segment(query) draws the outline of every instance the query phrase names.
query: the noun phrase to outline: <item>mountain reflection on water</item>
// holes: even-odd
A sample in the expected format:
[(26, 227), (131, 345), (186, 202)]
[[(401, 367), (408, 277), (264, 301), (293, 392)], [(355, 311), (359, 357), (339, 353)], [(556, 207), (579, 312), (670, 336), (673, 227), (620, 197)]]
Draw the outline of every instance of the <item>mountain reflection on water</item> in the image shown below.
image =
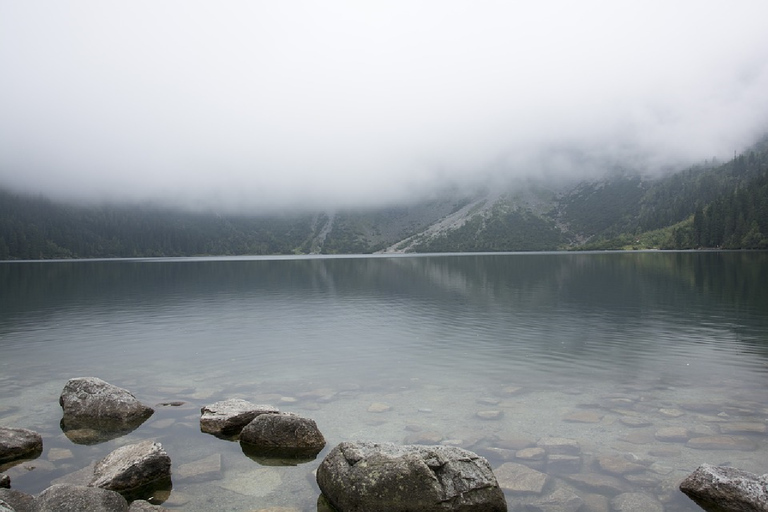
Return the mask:
[[(59, 476), (131, 439), (159, 438), (178, 465), (223, 452), (220, 479), (185, 486), (180, 479), (165, 506), (174, 507), (174, 497), (206, 493), (243, 510), (279, 505), (311, 508), (318, 491), (307, 474), (317, 462), (286, 468), (259, 464), (225, 442), (199, 434), (199, 406), (237, 396), (314, 418), (331, 446), (348, 439), (403, 442), (409, 440), (453, 443), (483, 452), (496, 467), (510, 460), (543, 470), (556, 480), (549, 486), (609, 498), (613, 491), (586, 490), (561, 474), (563, 469), (496, 451), (514, 445), (511, 439), (574, 438), (582, 443), (575, 473), (604, 473), (599, 457), (616, 456), (644, 464), (640, 477), (619, 476), (623, 486), (661, 498), (668, 510), (698, 510), (674, 491), (674, 483), (701, 463), (730, 462), (750, 471), (768, 473), (765, 425), (768, 414), (768, 252), (646, 252), (638, 253), (551, 253), (336, 257), (212, 258), (0, 263), (0, 426), (36, 428), (44, 435), (49, 470), (16, 475), (14, 488), (40, 490)], [(60, 414), (56, 398), (68, 378), (93, 375), (127, 388), (148, 404), (180, 399), (187, 405), (177, 410), (160, 409), (151, 420), (127, 436), (90, 448), (74, 446), (57, 430)], [(745, 442), (714, 451), (711, 444), (692, 448), (690, 440), (727, 434)], [(51, 461), (50, 448), (72, 451), (71, 459)], [(243, 474), (251, 474), (253, 481), (270, 482), (255, 490), (243, 487)], [(674, 441), (662, 440), (670, 427), (688, 432)], [(387, 404), (380, 413), (370, 406)]]

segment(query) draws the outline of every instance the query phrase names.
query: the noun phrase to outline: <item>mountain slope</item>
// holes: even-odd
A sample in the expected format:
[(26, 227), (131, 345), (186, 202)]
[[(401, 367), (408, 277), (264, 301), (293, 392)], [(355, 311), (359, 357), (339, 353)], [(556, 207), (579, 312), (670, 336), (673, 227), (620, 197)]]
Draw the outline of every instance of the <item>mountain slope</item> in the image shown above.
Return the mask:
[(469, 252), (579, 249), (621, 249), (644, 248), (684, 249), (703, 247), (742, 248), (768, 248), (768, 138), (725, 164), (709, 163), (657, 178), (626, 171), (607, 175), (603, 179), (556, 185), (530, 180), (491, 190), (444, 191), (422, 201), (379, 209), (253, 216), (182, 212), (154, 206), (76, 206), (0, 190), (0, 259), (91, 258), (216, 255), (402, 252)]

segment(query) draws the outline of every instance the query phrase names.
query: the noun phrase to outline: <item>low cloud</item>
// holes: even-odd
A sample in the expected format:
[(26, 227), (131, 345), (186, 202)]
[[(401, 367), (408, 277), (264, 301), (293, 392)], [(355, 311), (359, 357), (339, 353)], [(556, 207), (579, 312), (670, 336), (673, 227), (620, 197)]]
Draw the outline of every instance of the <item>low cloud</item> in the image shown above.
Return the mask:
[(670, 2), (548, 1), (525, 6), (518, 2), (418, 1), (357, 2), (145, 1), (30, 1), (0, 3), (0, 159), (0, 185), (73, 200), (150, 200), (191, 207), (266, 209), (376, 205), (403, 200), (443, 185), (471, 186), (489, 178), (581, 176), (626, 161), (652, 172), (713, 157), (728, 158), (768, 130), (768, 5), (763, 0), (731, 2)]

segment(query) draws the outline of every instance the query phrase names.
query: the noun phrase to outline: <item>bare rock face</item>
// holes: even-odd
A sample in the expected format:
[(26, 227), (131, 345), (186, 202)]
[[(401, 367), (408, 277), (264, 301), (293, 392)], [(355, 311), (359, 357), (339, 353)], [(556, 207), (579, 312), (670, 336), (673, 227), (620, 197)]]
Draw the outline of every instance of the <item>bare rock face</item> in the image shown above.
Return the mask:
[(80, 512), (84, 511), (95, 512), (128, 512), (128, 504), (125, 498), (116, 492), (104, 489), (65, 484), (58, 484), (50, 487), (39, 494), (35, 499), (36, 509), (40, 512)]
[(768, 474), (760, 476), (731, 467), (721, 467), (703, 464), (684, 480), (680, 485), (680, 490), (687, 495), (705, 510), (712, 512), (768, 512)]
[(239, 434), (241, 430), (255, 418), (263, 414), (277, 414), (280, 410), (270, 405), (257, 405), (243, 399), (228, 399), (201, 408), (200, 428), (202, 432), (224, 437), (235, 436)]
[(7, 428), (0, 428), (0, 464), (15, 461), (13, 460), (34, 458), (40, 455), (42, 451), (42, 437), (36, 432), (27, 429)]
[(506, 500), (487, 461), (474, 453), (457, 447), (383, 444), (364, 442), (344, 442), (333, 448), (317, 469), (317, 481), (323, 494), (332, 505), (341, 512), (403, 512), (417, 510), (424, 512), (507, 512)]
[(171, 460), (160, 444), (152, 441), (143, 441), (138, 443), (121, 447), (112, 452), (94, 466), (94, 475), (88, 486), (112, 490), (131, 498), (143, 498), (154, 490), (170, 485), (170, 478)]
[(326, 443), (314, 420), (289, 413), (281, 413), (279, 414), (262, 414), (253, 419), (240, 433), (240, 441), (243, 450), (255, 455), (286, 457), (314, 458), (324, 447)]
[(61, 427), (64, 432), (74, 431), (89, 432), (87, 436), (76, 435), (70, 439), (81, 444), (89, 444), (105, 441), (132, 431), (153, 414), (154, 410), (140, 402), (128, 391), (94, 377), (69, 379), (62, 392), (59, 401), (63, 411), (63, 417), (61, 421)]

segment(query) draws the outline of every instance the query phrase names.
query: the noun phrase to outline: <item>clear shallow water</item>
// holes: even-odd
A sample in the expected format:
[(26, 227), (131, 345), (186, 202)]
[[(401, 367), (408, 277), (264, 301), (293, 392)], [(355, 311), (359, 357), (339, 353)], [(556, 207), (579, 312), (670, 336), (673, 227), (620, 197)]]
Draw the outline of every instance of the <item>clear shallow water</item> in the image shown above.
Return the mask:
[[(495, 469), (505, 462), (487, 450), (548, 437), (571, 437), (581, 444), (579, 473), (607, 474), (596, 464), (601, 456), (616, 456), (641, 462), (648, 468), (639, 478), (618, 477), (627, 489), (650, 494), (664, 502), (667, 510), (699, 510), (675, 489), (676, 483), (701, 463), (729, 463), (757, 473), (768, 473), (768, 437), (760, 428), (768, 417), (768, 253), (635, 253), (459, 255), (386, 257), (194, 259), (2, 263), (0, 276), (0, 426), (32, 428), (44, 434), (45, 451), (29, 471), (20, 465), (9, 470), (14, 488), (36, 494), (52, 481), (101, 457), (122, 444), (151, 437), (161, 441), (177, 467), (213, 454), (222, 454), (220, 478), (197, 484), (174, 476), (174, 488), (164, 506), (188, 509), (252, 510), (277, 505), (312, 511), (319, 491), (310, 476), (319, 460), (292, 468), (263, 465), (244, 456), (237, 445), (199, 433), (199, 407), (235, 396), (314, 418), (329, 442), (326, 450), (344, 440), (406, 441), (419, 440), (457, 444), (487, 455)], [(93, 375), (128, 389), (148, 405), (182, 399), (185, 407), (159, 408), (153, 417), (128, 436), (96, 446), (76, 446), (60, 433), (58, 396), (67, 378)], [(658, 431), (673, 427), (688, 428), (689, 437), (736, 435), (739, 450), (692, 449), (686, 441), (659, 441)], [(513, 458), (552, 475), (548, 490), (564, 487), (586, 499), (585, 510), (598, 510), (613, 493), (578, 487), (558, 468)], [(626, 416), (647, 419), (648, 426), (628, 427)], [(500, 419), (483, 420), (477, 411), (500, 411)], [(536, 497), (508, 494), (510, 506)], [(367, 408), (381, 402), (392, 408), (377, 414)]]

